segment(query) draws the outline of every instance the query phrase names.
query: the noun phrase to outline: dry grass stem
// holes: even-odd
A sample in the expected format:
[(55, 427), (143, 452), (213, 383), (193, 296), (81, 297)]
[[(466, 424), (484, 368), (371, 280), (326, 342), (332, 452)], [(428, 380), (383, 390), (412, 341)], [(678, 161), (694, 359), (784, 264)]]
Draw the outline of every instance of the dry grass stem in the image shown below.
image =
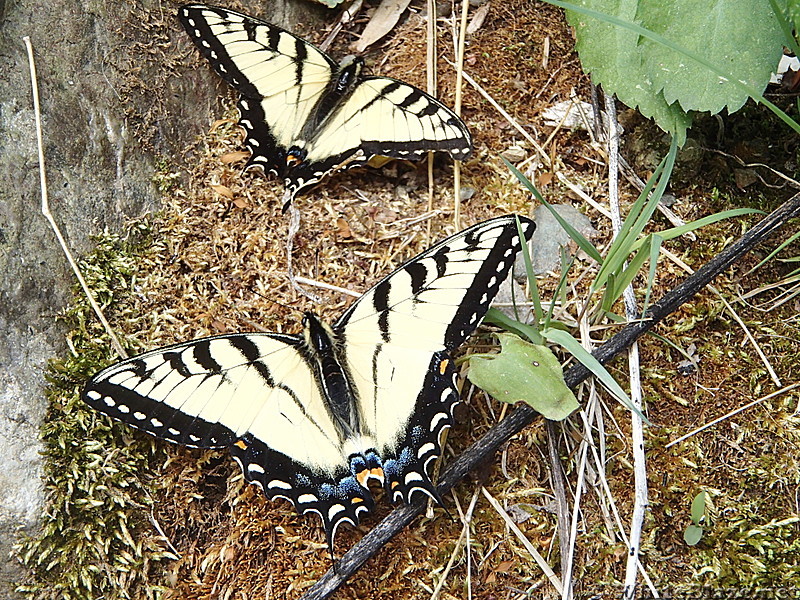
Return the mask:
[[(427, 92), (432, 95), (437, 97), (437, 61), (438, 57), (437, 46), (437, 32), (436, 5), (435, 0), (426, 0), (427, 14), (426, 41), (426, 76)], [(433, 209), (433, 204), (435, 187), (433, 163), (434, 152), (428, 152), (427, 159), (427, 179), (428, 183), (427, 212), (430, 213)], [(431, 242), (431, 222), (428, 221), (426, 233), (426, 242)]]
[[(548, 154), (528, 132), (504, 109), (497, 102), (480, 84), (465, 71), (463, 74), (464, 79), (500, 113), (506, 121), (514, 127), (531, 145), (536, 150), (545, 166), (552, 168), (552, 162)], [(611, 215), (607, 208), (597, 202), (583, 190), (578, 186), (570, 181), (565, 175), (556, 169), (555, 174), (559, 181), (584, 201), (600, 213), (610, 219)]]
[(26, 35), (23, 39), (26, 46), (29, 62), (38, 153), (41, 196), (41, 212), (47, 220), (55, 234), (65, 256), (92, 308), (109, 336), (112, 345), (115, 351), (121, 359), (129, 358), (128, 356), (96, 301), (79, 268), (50, 210), (49, 204), (43, 142), (43, 138), (37, 76), (31, 41)]
[[(644, 436), (643, 423), (640, 414), (642, 407), (642, 393), (638, 343), (634, 342), (628, 350), (628, 363), (631, 401), (639, 412), (631, 411), (631, 441), (634, 469), (634, 501), (628, 543), (628, 549), (623, 592), (623, 597), (632, 600), (636, 595), (636, 585), (642, 532), (648, 504), (646, 460), (644, 449)], [(612, 226), (615, 238), (623, 227), (619, 202), (619, 128), (616, 117), (616, 103), (613, 96), (605, 94), (605, 109), (610, 130), (608, 134), (609, 184), (609, 199), (612, 215)], [(626, 318), (630, 321), (640, 317), (632, 285), (630, 283), (623, 292)]]
[(715, 419), (666, 444), (663, 448), (667, 449), (684, 441), (703, 431), (712, 427), (736, 415), (765, 401), (787, 393), (799, 387), (800, 383), (794, 383), (759, 398), (745, 405), (731, 411), (722, 416)]
[[(470, 3), (469, 0), (462, 0), (461, 11), (461, 16), (459, 34), (454, 37), (454, 41), (456, 60), (455, 89), (455, 96), (454, 111), (457, 115), (461, 116), (462, 100), (462, 84), (465, 46), (466, 42), (466, 33), (468, 22), (468, 16)], [(453, 180), (454, 208), (454, 225), (457, 231), (461, 229), (461, 203), (460, 199), (461, 181), (461, 165), (459, 161), (454, 161)]]
[(483, 487), (480, 487), (481, 491), (487, 499), (492, 507), (516, 536), (538, 565), (549, 580), (558, 593), (561, 594), (563, 588), (561, 580), (553, 571), (543, 556), (539, 553), (496, 499)]
[(473, 494), (466, 512), (464, 514), (457, 496), (453, 494), (456, 508), (463, 526), (463, 533), (465, 542), (467, 583), (468, 599), (471, 600), (472, 596), (472, 557), (471, 534), (472, 521), (473, 515), (482, 486), (478, 486)]
[(443, 570), (440, 578), (430, 597), (430, 600), (437, 600), (446, 581), (450, 571), (458, 558), (460, 550), (464, 547), (464, 543), (466, 539), (468, 528), (464, 527), (450, 555), (448, 562)]

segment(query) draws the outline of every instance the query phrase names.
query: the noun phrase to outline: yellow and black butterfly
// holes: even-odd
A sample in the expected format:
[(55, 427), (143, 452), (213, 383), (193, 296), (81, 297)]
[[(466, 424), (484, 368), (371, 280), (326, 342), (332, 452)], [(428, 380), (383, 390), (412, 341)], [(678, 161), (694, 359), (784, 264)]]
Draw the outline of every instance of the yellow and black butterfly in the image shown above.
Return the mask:
[(240, 124), (246, 132), (246, 146), (253, 153), (246, 166), (258, 166), (285, 181), (284, 209), (300, 193), (333, 171), (364, 165), (376, 157), (419, 160), (429, 151), (446, 151), (457, 160), (465, 160), (472, 151), (471, 135), (463, 121), (440, 102), (416, 87), (388, 77), (362, 76), (363, 60), (350, 56), (339, 64), (313, 45), (274, 25), (231, 10), (189, 3), (178, 10), (179, 19), (195, 44), (219, 75), (239, 93)]
[[(478, 327), (521, 248), (516, 216), (510, 215), (479, 223), (446, 239), (400, 266), (360, 297), (330, 326), (310, 312), (305, 315), (302, 334), (244, 333), (215, 336), (157, 349), (112, 365), (94, 376), (86, 385), (81, 397), (93, 408), (162, 439), (194, 447), (229, 448), (248, 481), (259, 485), (270, 498), (281, 497), (291, 500), (301, 513), (314, 512), (320, 515), (331, 550), (337, 527), (343, 522), (357, 523), (361, 514), (374, 506), (368, 483), (372, 478), (383, 484), (391, 500), (410, 502), (415, 491), (439, 498), (430, 476), (430, 466), (441, 453), (440, 434), (451, 425), (453, 406), (459, 401), (451, 353)], [(534, 222), (519, 217), (526, 240), (533, 236)]]

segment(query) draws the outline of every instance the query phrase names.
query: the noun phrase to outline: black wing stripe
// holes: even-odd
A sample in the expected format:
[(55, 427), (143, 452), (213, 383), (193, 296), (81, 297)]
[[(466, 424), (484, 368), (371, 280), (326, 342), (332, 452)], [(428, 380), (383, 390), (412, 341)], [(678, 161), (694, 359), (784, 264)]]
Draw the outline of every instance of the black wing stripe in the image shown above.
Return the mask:
[(405, 270), (409, 273), (411, 280), (411, 289), (413, 294), (416, 295), (422, 290), (423, 290), (427, 282), (428, 271), (422, 262), (416, 262), (408, 265)]
[(207, 341), (201, 341), (194, 345), (192, 349), (193, 356), (198, 365), (212, 374), (220, 374), (222, 371), (222, 365), (215, 360), (210, 351), (210, 343)]

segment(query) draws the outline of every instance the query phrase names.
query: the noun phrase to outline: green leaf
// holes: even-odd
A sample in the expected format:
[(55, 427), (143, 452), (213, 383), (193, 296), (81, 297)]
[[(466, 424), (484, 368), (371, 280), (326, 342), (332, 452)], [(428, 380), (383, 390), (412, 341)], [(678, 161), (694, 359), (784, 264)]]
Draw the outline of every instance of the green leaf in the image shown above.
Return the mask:
[(594, 80), (629, 106), (636, 107), (646, 116), (654, 118), (660, 127), (674, 134), (681, 145), (692, 120), (687, 111), (700, 110), (715, 113), (727, 107), (729, 111), (737, 110), (750, 96), (762, 102), (797, 131), (800, 126), (761, 96), (785, 43), (790, 44), (784, 37), (788, 27), (782, 10), (785, 0), (767, 3), (762, 0), (716, 0), (711, 6), (703, 0), (681, 0), (677, 2), (648, 2), (633, 0), (581, 0), (574, 2), (546, 1), (568, 9), (568, 18), (576, 30), (577, 46), (584, 68), (592, 74)]
[(703, 528), (693, 524), (689, 524), (684, 532), (684, 540), (688, 545), (693, 546), (697, 544), (701, 539), (704, 532)]
[(562, 368), (556, 357), (546, 346), (531, 344), (512, 334), (500, 333), (498, 337), (501, 345), (501, 353), (492, 355), (471, 355), (470, 360), (470, 368), (467, 376), (472, 383), (484, 390), (497, 400), (513, 404), (519, 401), (523, 401), (547, 418), (553, 420), (563, 420), (580, 407), (574, 395), (564, 382)]
[(682, 0), (673, 2), (653, 2), (641, 3), (642, 25), (671, 41), (677, 47), (670, 49), (649, 40), (642, 40), (641, 49), (646, 72), (652, 76), (656, 89), (661, 90), (668, 104), (678, 102), (685, 111), (706, 111), (715, 114), (725, 109), (730, 113), (739, 109), (748, 98), (748, 94), (732, 82), (710, 72), (707, 67), (691, 59), (687, 54), (698, 54), (706, 58), (720, 70), (760, 91), (765, 89), (782, 53), (784, 36), (778, 20), (768, 3), (761, 0), (716, 0), (712, 4), (705, 0)]
[(640, 45), (641, 38), (637, 33), (617, 26), (613, 20), (626, 21), (639, 25), (643, 25), (637, 17), (638, 3), (634, 1), (610, 0), (578, 0), (573, 4), (609, 15), (612, 19), (601, 20), (576, 11), (567, 11), (568, 22), (575, 28), (577, 49), (584, 69), (591, 74), (594, 82), (602, 85), (607, 92), (614, 94), (625, 104), (640, 111), (646, 117), (653, 118), (660, 127), (674, 135), (681, 146), (685, 140), (686, 131), (691, 125), (692, 117), (684, 111), (678, 103), (667, 102), (660, 88), (649, 74)]
[(705, 515), (706, 503), (706, 492), (702, 491), (696, 495), (692, 502), (691, 509), (691, 516), (692, 522), (696, 525), (700, 526)]

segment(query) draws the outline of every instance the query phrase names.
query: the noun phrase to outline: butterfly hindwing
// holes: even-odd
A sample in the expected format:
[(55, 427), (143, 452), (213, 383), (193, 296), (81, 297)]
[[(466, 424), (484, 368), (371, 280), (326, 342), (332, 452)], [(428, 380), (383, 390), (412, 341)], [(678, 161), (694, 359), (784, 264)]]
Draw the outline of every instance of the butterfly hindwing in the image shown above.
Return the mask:
[(247, 166), (258, 166), (284, 179), (289, 199), (335, 170), (365, 165), (376, 156), (414, 160), (422, 158), (428, 151), (446, 151), (458, 160), (465, 160), (473, 150), (471, 136), (463, 121), (435, 98), (408, 84), (388, 77), (361, 77), (361, 59), (347, 59), (339, 65), (313, 45), (274, 25), (234, 11), (190, 3), (179, 8), (179, 19), (195, 44), (220, 76), (242, 95), (239, 102), (240, 122), (246, 133), (245, 144), (252, 154)]
[(350, 168), (362, 166), (379, 156), (417, 161), (430, 151), (448, 151), (455, 159), (464, 160), (471, 152), (471, 137), (463, 122), (439, 101), (415, 87), (394, 79), (383, 77), (368, 77), (356, 84), (347, 99), (338, 106), (314, 132), (305, 145), (307, 165), (297, 166), (294, 175), (303, 181), (318, 180), (331, 172), (344, 167)]

